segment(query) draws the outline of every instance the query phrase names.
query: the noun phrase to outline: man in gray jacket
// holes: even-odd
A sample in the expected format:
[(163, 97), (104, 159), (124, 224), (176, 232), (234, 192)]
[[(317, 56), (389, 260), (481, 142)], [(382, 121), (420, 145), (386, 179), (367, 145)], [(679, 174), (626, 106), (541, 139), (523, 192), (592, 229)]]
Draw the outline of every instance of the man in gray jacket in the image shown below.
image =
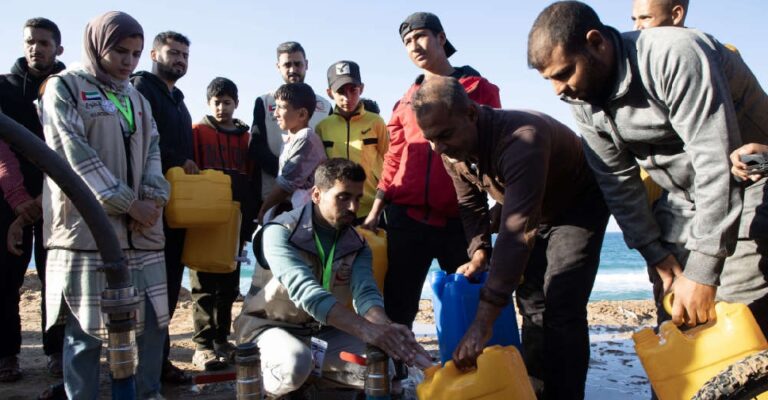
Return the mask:
[[(765, 180), (746, 187), (730, 177), (728, 155), (743, 142), (768, 143), (768, 97), (740, 56), (709, 36), (697, 30), (665, 27), (622, 34), (603, 24), (590, 6), (577, 2), (558, 2), (548, 7), (538, 16), (529, 35), (528, 64), (553, 83), (556, 93), (569, 103), (586, 145), (585, 152), (611, 210), (623, 231), (628, 245), (639, 250), (648, 264), (652, 278), (662, 283), (665, 291), (669, 291), (674, 283), (673, 322), (694, 325), (714, 318), (714, 298), (734, 302), (752, 303), (767, 296), (768, 290), (763, 253), (768, 235), (762, 203)], [(651, 210), (638, 172), (640, 167), (645, 168), (654, 180), (668, 192)], [(765, 320), (759, 321), (765, 331)]]

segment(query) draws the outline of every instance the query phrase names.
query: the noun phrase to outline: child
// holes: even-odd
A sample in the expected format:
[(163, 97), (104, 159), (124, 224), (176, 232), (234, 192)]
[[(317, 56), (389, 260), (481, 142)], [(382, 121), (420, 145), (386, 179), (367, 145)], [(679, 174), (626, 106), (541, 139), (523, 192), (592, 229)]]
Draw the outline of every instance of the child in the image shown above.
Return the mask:
[(336, 105), (332, 114), (321, 121), (316, 127), (316, 131), (323, 141), (328, 158), (345, 158), (359, 164), (365, 169), (366, 179), (364, 186), (364, 194), (358, 210), (356, 224), (361, 223), (369, 213), (375, 196), (379, 178), (382, 170), (383, 158), (389, 147), (389, 139), (385, 122), (379, 115), (365, 108), (360, 96), (363, 92), (364, 86), (361, 80), (359, 66), (353, 61), (339, 61), (330, 66), (327, 73), (328, 85), (327, 93), (334, 101)]
[(308, 191), (313, 185), (313, 175), (316, 168), (326, 157), (321, 140), (308, 125), (316, 106), (316, 98), (313, 90), (309, 85), (302, 83), (288, 83), (279, 87), (275, 94), (276, 106), (274, 113), (280, 129), (289, 133), (283, 138), (284, 144), (279, 159), (279, 168), (275, 186), (265, 199), (260, 211), (258, 219), (262, 225), (278, 215), (280, 211), (286, 211), (282, 204), (289, 201), (292, 208), (301, 207), (310, 200)]
[[(251, 209), (254, 203), (249, 190), (249, 182), (250, 170), (247, 157), (249, 137), (249, 127), (241, 121), (232, 117), (238, 105), (238, 90), (235, 84), (229, 79), (218, 77), (211, 81), (207, 88), (207, 100), (212, 115), (207, 115), (198, 123), (193, 125), (194, 162), (202, 169), (216, 169), (224, 172), (231, 177), (233, 200), (240, 202), (241, 212), (243, 216), (240, 237), (240, 251), (242, 251), (242, 242), (251, 236), (253, 228)], [(190, 270), (190, 281), (192, 296), (195, 306), (193, 311), (194, 329), (193, 341), (197, 344), (193, 358), (193, 364), (198, 368), (206, 370), (224, 369), (232, 358), (234, 347), (227, 339), (230, 330), (232, 305), (239, 293), (240, 264), (238, 263), (235, 271), (226, 274), (201, 272)]]
[[(160, 397), (160, 377), (166, 329), (169, 319), (163, 246), (162, 209), (169, 197), (169, 183), (162, 177), (158, 134), (148, 101), (130, 85), (128, 78), (138, 64), (144, 43), (143, 29), (135, 19), (123, 12), (108, 12), (88, 23), (85, 34), (83, 67), (52, 76), (42, 96), (42, 117), (46, 144), (59, 154), (85, 182), (101, 205), (115, 230), (140, 301), (137, 314), (138, 367), (136, 373), (137, 399)], [(101, 257), (92, 234), (71, 201), (57, 184), (46, 177), (43, 190), (44, 236), (48, 250), (46, 298), (47, 306), (46, 329), (61, 320), (66, 320), (63, 357), (65, 394), (71, 399), (97, 399), (99, 395), (101, 347), (107, 336), (101, 306), (102, 292), (107, 285)]]

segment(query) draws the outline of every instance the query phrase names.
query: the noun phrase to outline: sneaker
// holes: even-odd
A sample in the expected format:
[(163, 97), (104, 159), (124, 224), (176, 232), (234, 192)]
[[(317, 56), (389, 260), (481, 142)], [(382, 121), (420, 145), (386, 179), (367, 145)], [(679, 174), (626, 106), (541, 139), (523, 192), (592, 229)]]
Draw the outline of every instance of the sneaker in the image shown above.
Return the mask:
[(221, 357), (212, 349), (197, 349), (194, 354), (192, 361), (194, 366), (199, 369), (207, 371), (215, 371), (225, 369), (227, 365), (226, 361)]
[(228, 341), (224, 341), (226, 342), (220, 343), (214, 342), (214, 348), (216, 353), (225, 360), (229, 363), (235, 364), (234, 362), (236, 351), (236, 346)]

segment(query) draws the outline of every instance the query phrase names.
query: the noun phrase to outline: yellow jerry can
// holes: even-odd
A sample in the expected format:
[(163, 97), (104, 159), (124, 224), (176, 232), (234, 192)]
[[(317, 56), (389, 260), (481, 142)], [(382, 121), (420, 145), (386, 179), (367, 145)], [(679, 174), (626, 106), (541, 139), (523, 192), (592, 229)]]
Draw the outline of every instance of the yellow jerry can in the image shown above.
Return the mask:
[(375, 232), (359, 227), (355, 227), (356, 231), (363, 236), (371, 249), (373, 257), (372, 265), (373, 273), (375, 279), (380, 292), (383, 293), (383, 286), (388, 266), (387, 245), (387, 239), (386, 232), (382, 229), (378, 229), (378, 232), (374, 233)]
[(477, 358), (477, 369), (463, 373), (456, 368), (453, 361), (449, 361), (441, 368), (437, 365), (425, 370), (425, 379), (417, 388), (418, 399), (427, 400), (536, 400), (535, 395), (529, 380), (523, 359), (515, 346), (502, 347), (497, 345), (485, 348), (482, 354)]
[(222, 172), (214, 170), (204, 170), (198, 175), (186, 174), (181, 167), (173, 167), (168, 170), (166, 177), (170, 184), (170, 198), (164, 212), (169, 226), (173, 228), (190, 228), (226, 223), (230, 219), (232, 196), (230, 177)]
[(633, 335), (636, 350), (655, 392), (660, 400), (690, 399), (708, 381), (730, 365), (750, 355), (768, 348), (768, 344), (748, 307), (744, 304), (732, 304), (720, 302), (715, 305), (717, 320), (682, 332), (670, 320), (661, 324), (658, 335), (650, 328), (642, 329)]
[(649, 204), (651, 206), (662, 196), (663, 190), (650, 176), (646, 170), (640, 167), (640, 176), (646, 190)]
[(228, 273), (236, 270), (236, 259), (239, 247), (241, 220), (240, 203), (229, 201), (229, 218), (227, 223), (203, 227), (187, 228), (182, 256), (182, 262), (190, 268), (200, 272), (217, 273)]

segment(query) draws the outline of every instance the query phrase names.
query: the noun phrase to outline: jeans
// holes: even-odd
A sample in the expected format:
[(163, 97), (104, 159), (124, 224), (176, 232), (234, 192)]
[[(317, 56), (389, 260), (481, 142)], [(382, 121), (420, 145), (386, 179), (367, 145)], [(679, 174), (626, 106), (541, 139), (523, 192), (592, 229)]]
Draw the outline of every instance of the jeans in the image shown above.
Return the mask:
[(518, 308), (523, 318), (522, 331), (523, 358), (538, 398), (551, 399), (583, 399), (589, 362), (590, 347), (587, 317), (587, 305), (599, 264), (600, 253), (609, 214), (600, 196), (596, 193), (592, 198), (575, 205), (557, 222), (539, 229), (524, 275), (524, 281), (517, 290), (516, 296)]
[[(101, 340), (89, 335), (82, 330), (78, 320), (69, 312), (64, 332), (65, 338), (63, 355), (65, 391), (69, 399), (88, 400), (99, 398)], [(160, 379), (163, 356), (162, 350), (166, 333), (166, 329), (160, 329), (157, 324), (157, 318), (150, 300), (146, 298), (145, 305), (145, 327), (142, 335), (136, 338), (139, 358), (135, 378), (137, 399), (151, 398), (159, 394), (161, 386)]]

